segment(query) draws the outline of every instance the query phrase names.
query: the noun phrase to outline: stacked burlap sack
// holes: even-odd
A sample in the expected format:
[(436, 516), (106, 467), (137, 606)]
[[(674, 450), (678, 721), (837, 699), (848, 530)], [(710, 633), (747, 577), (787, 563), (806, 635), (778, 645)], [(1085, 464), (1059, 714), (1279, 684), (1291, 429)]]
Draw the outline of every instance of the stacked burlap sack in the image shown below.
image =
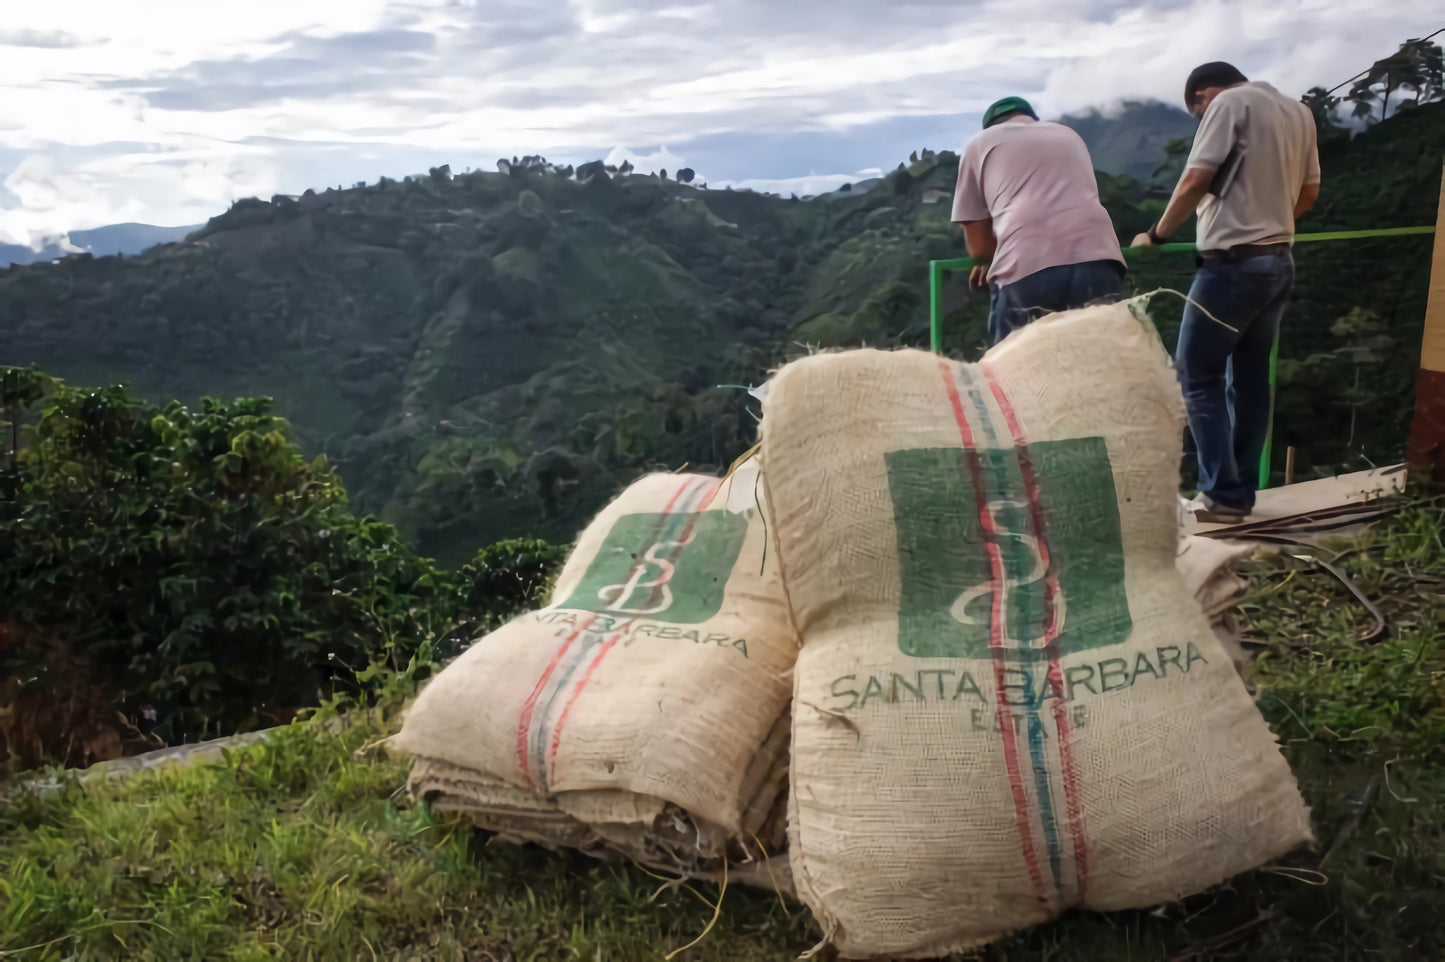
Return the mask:
[(789, 830), (793, 883), (844, 956), (935, 956), (972, 947), (1077, 906), (1107, 910), (1149, 906), (1198, 892), (1310, 840), (1309, 816), (1278, 746), (1175, 567), (1182, 399), (1165, 351), (1151, 326), (1120, 305), (1056, 315), (1013, 335), (974, 366), (915, 351), (859, 351), (811, 357), (785, 367), (772, 381), (763, 419), (764, 482), (786, 589), (803, 642), (795, 670)]
[(685, 872), (705, 871), (729, 857), (754, 860), (782, 847), (790, 675), (798, 647), (762, 516), (755, 460), (722, 479), (686, 474), (651, 474), (634, 483), (588, 526), (558, 577), (548, 608), (521, 616), (473, 644), (420, 692), (393, 744), (416, 755), (410, 787), (444, 809), (464, 810), (479, 824), (511, 838), (591, 850), (610, 846), (654, 866)]
[(778, 848), (784, 799), (792, 884), (844, 957), (922, 957), (968, 949), (1077, 906), (1106, 910), (1145, 907), (1198, 892), (1310, 840), (1308, 813), (1277, 745), (1175, 564), (1182, 400), (1166, 354), (1151, 326), (1122, 304), (1044, 318), (969, 366), (917, 351), (853, 351), (808, 357), (780, 370), (764, 400), (762, 457), (724, 479), (658, 474), (635, 483), (588, 527), (559, 579), (550, 605), (480, 640), (421, 693), (396, 741), (418, 755), (412, 787), (508, 836), (588, 849), (614, 847), (650, 864), (688, 871)]

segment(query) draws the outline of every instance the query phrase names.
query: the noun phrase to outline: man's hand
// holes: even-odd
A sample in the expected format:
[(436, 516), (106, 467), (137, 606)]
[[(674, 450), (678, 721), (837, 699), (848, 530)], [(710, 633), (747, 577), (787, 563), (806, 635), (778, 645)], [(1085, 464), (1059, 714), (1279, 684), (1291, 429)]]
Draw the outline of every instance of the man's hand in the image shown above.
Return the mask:
[(990, 265), (987, 263), (980, 263), (974, 265), (971, 269), (969, 275), (969, 288), (973, 291), (982, 291), (988, 289), (988, 273)]
[(1142, 232), (1135, 236), (1130, 246), (1133, 247), (1148, 247), (1155, 245), (1147, 232)]

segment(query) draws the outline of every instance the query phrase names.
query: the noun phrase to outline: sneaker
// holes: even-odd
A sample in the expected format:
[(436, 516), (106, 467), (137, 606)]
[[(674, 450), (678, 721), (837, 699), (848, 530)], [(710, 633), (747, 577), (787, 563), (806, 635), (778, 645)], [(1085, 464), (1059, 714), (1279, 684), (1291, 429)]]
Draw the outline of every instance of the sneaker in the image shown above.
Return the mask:
[(1251, 513), (1250, 509), (1231, 506), (1218, 502), (1206, 495), (1201, 494), (1186, 505), (1186, 511), (1194, 516), (1197, 523), (1218, 524), (1235, 524), (1244, 521)]

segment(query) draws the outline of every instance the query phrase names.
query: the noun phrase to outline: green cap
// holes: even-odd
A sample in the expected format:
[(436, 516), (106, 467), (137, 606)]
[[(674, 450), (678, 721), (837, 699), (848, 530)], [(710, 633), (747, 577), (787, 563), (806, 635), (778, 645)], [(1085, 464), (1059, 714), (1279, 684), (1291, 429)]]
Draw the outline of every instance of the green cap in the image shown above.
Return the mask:
[(1011, 96), (1000, 99), (988, 107), (983, 116), (983, 128), (986, 129), (1013, 114), (1020, 113), (1037, 120), (1038, 117), (1031, 105), (1021, 97)]

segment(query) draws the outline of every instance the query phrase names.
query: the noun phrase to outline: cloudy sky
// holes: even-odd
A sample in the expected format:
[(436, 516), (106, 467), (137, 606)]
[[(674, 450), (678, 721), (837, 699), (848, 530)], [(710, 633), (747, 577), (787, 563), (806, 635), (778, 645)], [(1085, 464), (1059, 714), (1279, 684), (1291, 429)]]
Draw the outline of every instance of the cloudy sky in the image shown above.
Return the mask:
[(175, 225), (199, 223), (237, 199), (419, 173), (434, 165), (493, 169), (497, 157), (539, 153), (560, 164), (627, 156), (644, 169), (689, 165), (707, 182), (805, 194), (893, 166), (915, 147), (957, 148), (976, 130), (982, 108), (1005, 93), (1028, 95), (1045, 116), (1147, 96), (1176, 102), (1187, 70), (1204, 60), (1225, 59), (1295, 95), (1320, 82), (1330, 87), (1394, 49), (1397, 42), (1444, 26), (1417, 0), (743, 0), (4, 0), (0, 23), (0, 242), (31, 243), (66, 230), (125, 221)]

